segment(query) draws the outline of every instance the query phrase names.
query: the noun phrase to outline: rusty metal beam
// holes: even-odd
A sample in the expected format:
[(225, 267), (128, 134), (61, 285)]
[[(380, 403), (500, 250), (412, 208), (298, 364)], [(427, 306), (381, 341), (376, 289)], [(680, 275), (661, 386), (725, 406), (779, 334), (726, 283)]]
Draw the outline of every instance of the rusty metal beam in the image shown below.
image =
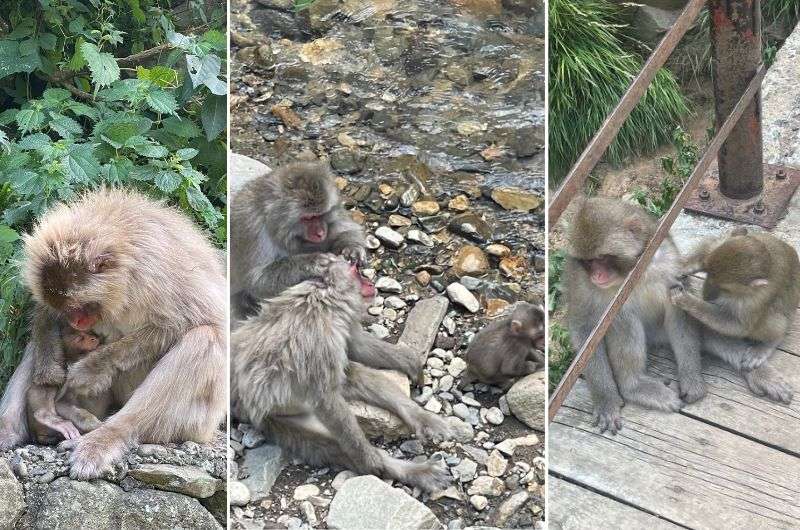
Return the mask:
[(713, 162), (725, 141), (760, 89), (761, 84), (767, 68), (761, 66), (749, 83), (746, 89), (728, 117), (724, 121), (667, 213), (661, 220), (652, 239), (647, 245), (594, 329), (581, 347), (549, 401), (548, 418), (552, 421), (569, 392), (586, 366), (592, 355), (607, 331), (611, 323), (626, 301), (654, 256), (655, 252), (667, 236), (672, 225), (693, 191)]
[(588, 176), (614, 139), (627, 118), (645, 93), (658, 71), (669, 57), (681, 39), (690, 28), (705, 5), (705, 0), (690, 0), (679, 17), (662, 39), (617, 105), (607, 117), (603, 124), (584, 150), (557, 191), (552, 195), (548, 209), (548, 218), (549, 226), (553, 226), (577, 192), (582, 189)]
[[(716, 124), (719, 128), (734, 107), (762, 62), (761, 45), (761, 23), (760, 0), (709, 0), (710, 30), (713, 59), (712, 63)], [(750, 199), (761, 193), (764, 185), (762, 163), (763, 157), (760, 91), (747, 108), (722, 147), (718, 157), (719, 179), (719, 192), (725, 197), (732, 199)]]

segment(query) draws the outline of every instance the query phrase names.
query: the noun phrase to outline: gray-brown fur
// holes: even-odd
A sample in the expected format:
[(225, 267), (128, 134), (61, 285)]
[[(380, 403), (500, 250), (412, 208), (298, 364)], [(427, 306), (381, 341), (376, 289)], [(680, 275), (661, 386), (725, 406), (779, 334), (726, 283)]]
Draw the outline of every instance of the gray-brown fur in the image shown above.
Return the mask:
[[(705, 395), (705, 385), (701, 375), (699, 326), (683, 312), (669, 303), (668, 294), (670, 286), (676, 283), (681, 264), (680, 255), (669, 237), (662, 244), (644, 275), (619, 313), (592, 357), (584, 373), (592, 395), (595, 408), (595, 421), (602, 431), (618, 432), (622, 425), (620, 409), (625, 403), (633, 403), (650, 408), (667, 411), (678, 411), (685, 402), (694, 402)], [(566, 282), (567, 318), (573, 347), (578, 350), (595, 326), (618, 289), (620, 283), (631, 269), (655, 230), (655, 221), (640, 208), (616, 199), (600, 198), (580, 199), (575, 206), (575, 216), (569, 230), (569, 245), (564, 274)], [(680, 395), (646, 372), (648, 348), (658, 344), (670, 344), (678, 365)], [(603, 288), (592, 281), (593, 271), (610, 273), (610, 283)]]
[(364, 304), (350, 265), (341, 258), (330, 258), (327, 270), (319, 277), (288, 288), (278, 296), (263, 302), (257, 314), (244, 321), (232, 334), (232, 394), (240, 418), (259, 426), (287, 451), (313, 465), (334, 465), (347, 467), (357, 472), (389, 477), (431, 491), (442, 487), (450, 480), (447, 471), (428, 463), (418, 464), (392, 458), (369, 443), (347, 403), (347, 399), (359, 399), (394, 412), (403, 419), (423, 438), (443, 438), (450, 435), (450, 429), (442, 419), (423, 410), (372, 367), (351, 361), (348, 355), (353, 330), (359, 328)]
[(702, 242), (686, 260), (685, 273), (706, 272), (701, 296), (680, 285), (676, 285), (670, 292), (671, 301), (703, 324), (703, 348), (724, 359), (741, 372), (753, 392), (783, 403), (791, 402), (793, 390), (767, 362), (788, 332), (800, 300), (800, 261), (794, 248), (769, 233), (749, 233), (745, 228), (738, 228), (725, 239), (714, 238)]
[[(48, 211), (25, 241), (24, 277), (38, 305), (69, 319), (75, 311), (96, 315), (97, 325), (93, 328), (109, 341), (71, 365), (67, 373), (65, 390), (79, 396), (96, 396), (110, 390), (122, 407), (99, 427), (72, 444), (71, 475), (78, 478), (97, 477), (122, 458), (129, 445), (141, 442), (163, 443), (190, 440), (204, 442), (210, 439), (225, 415), (226, 317), (226, 285), (222, 255), (183, 213), (135, 192), (102, 190), (89, 193), (74, 203), (58, 205)], [(25, 442), (28, 435), (19, 425), (25, 423), (24, 388), (30, 383), (34, 364), (27, 358), (37, 356), (37, 350), (52, 348), (54, 343), (41, 343), (43, 334), (36, 329), (52, 329), (52, 318), (39, 312), (25, 357), (0, 402), (0, 446)], [(57, 273), (63, 269), (76, 274)]]
[(542, 368), (545, 362), (541, 352), (544, 348), (543, 340), (544, 334), (544, 312), (541, 306), (521, 302), (516, 306), (511, 314), (492, 321), (477, 334), (470, 344), (464, 357), (469, 365), (463, 382), (477, 381), (508, 387), (516, 378), (531, 374)]

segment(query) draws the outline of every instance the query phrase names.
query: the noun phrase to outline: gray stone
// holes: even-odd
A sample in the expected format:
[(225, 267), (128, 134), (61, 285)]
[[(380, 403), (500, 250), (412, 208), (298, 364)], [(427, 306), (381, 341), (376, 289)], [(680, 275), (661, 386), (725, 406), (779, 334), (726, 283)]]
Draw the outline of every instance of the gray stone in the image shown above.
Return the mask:
[(509, 518), (523, 508), (524, 504), (529, 500), (529, 495), (527, 491), (523, 490), (512, 495), (501, 504), (496, 513), (494, 523), (498, 528), (504, 528)]
[(228, 180), (231, 194), (237, 191), (248, 181), (254, 178), (270, 172), (270, 168), (264, 164), (247, 156), (235, 153), (230, 153), (229, 157)]
[(544, 432), (546, 422), (545, 407), (547, 385), (544, 372), (542, 371), (527, 376), (519, 380), (511, 387), (506, 395), (506, 399), (510, 410), (517, 418), (529, 427)]
[(263, 445), (262, 446), (246, 451), (240, 469), (248, 477), (242, 480), (249, 490), (253, 501), (260, 501), (268, 496), (275, 481), (285, 465), (282, 450), (276, 445)]
[(421, 357), (426, 358), (428, 353), (435, 341), (439, 327), (447, 311), (449, 304), (448, 300), (441, 296), (436, 296), (418, 302), (408, 314), (405, 327), (399, 341), (418, 353)]
[(419, 230), (414, 229), (408, 231), (407, 236), (408, 240), (419, 243), (425, 246), (429, 247), (433, 247), (434, 245), (433, 239), (427, 234)]
[(496, 407), (491, 407), (486, 413), (486, 421), (493, 425), (498, 425), (502, 424), (504, 420), (504, 416), (501, 410)]
[(355, 477), (356, 475), (355, 473), (349, 470), (345, 470), (338, 473), (331, 483), (331, 485), (334, 489), (338, 491), (344, 484), (348, 480)]
[(375, 236), (384, 244), (393, 248), (398, 248), (402, 245), (404, 238), (402, 234), (386, 226), (380, 226), (375, 232)]
[(444, 419), (450, 424), (454, 431), (453, 436), (454, 440), (463, 443), (467, 443), (473, 440), (474, 434), (474, 430), (471, 425), (455, 417), (449, 416)]
[(398, 293), (402, 292), (402, 286), (398, 281), (393, 278), (387, 277), (381, 277), (376, 281), (375, 286), (379, 291), (393, 293)]
[(7, 461), (0, 459), (0, 500), (0, 528), (13, 528), (15, 524), (23, 514), (25, 506), (23, 490), (22, 485), (18, 482)]
[(507, 468), (508, 462), (498, 450), (493, 450), (491, 454), (486, 461), (487, 472), (490, 476), (499, 477), (503, 475)]
[[(358, 401), (350, 402), (350, 407), (368, 437), (372, 438), (381, 436), (388, 440), (394, 440), (408, 435), (410, 431), (407, 425), (396, 416), (385, 409)], [(382, 370), (384, 375), (407, 396), (410, 396), (410, 384), (407, 376), (398, 372), (389, 370)]]
[(380, 324), (374, 323), (376, 324), (371, 324), (368, 328), (373, 335), (380, 339), (383, 339), (389, 336), (390, 334), (389, 330), (384, 326)]
[(451, 470), (454, 476), (462, 483), (472, 481), (475, 477), (477, 470), (477, 463), (469, 459), (463, 459), (460, 463)]
[(250, 502), (251, 495), (249, 490), (246, 485), (239, 481), (233, 480), (228, 481), (228, 491), (230, 499), (230, 504), (233, 506), (243, 506)]
[(485, 496), (479, 495), (474, 495), (470, 497), (470, 502), (476, 510), (481, 511), (486, 508), (488, 504), (488, 500)]
[(319, 495), (320, 492), (319, 487), (314, 484), (305, 484), (295, 488), (293, 495), (293, 499), (297, 501), (303, 501), (309, 498), (309, 497)]
[(449, 297), (453, 302), (463, 307), (472, 313), (477, 313), (480, 308), (480, 304), (476, 297), (463, 285), (457, 282), (454, 282), (447, 286), (446, 290)]
[(393, 488), (376, 477), (370, 475), (349, 479), (336, 494), (330, 506), (327, 523), (330, 528), (350, 530), (359, 528), (409, 530), (439, 529), (442, 525), (431, 510), (421, 503), (401, 490)]
[(467, 365), (466, 361), (459, 357), (454, 357), (448, 366), (447, 370), (450, 375), (454, 377), (458, 376), (466, 369)]
[(496, 445), (496, 449), (505, 454), (511, 456), (513, 456), (517, 447), (527, 447), (539, 444), (539, 438), (534, 433), (526, 436), (512, 439), (507, 439)]
[(167, 464), (142, 464), (130, 470), (128, 474), (138, 480), (162, 490), (185, 494), (197, 498), (206, 498), (214, 494), (221, 486), (221, 482), (202, 469), (192, 466), (178, 466)]
[(505, 489), (504, 483), (496, 477), (485, 476), (481, 476), (472, 481), (467, 492), (470, 495), (481, 495), (495, 497), (501, 495)]

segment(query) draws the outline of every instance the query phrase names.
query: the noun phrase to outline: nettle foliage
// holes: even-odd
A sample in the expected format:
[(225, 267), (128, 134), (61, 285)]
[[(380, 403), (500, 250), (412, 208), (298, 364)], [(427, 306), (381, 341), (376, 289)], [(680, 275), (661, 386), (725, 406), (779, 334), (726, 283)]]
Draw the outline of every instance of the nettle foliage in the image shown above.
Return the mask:
[(52, 203), (72, 199), (82, 191), (101, 186), (125, 186), (174, 203), (195, 218), (220, 246), (225, 242), (226, 145), (225, 140), (227, 97), (224, 3), (217, 12), (203, 12), (204, 2), (190, 1), (177, 23), (177, 0), (5, 0), (0, 16), (0, 235), (0, 385), (18, 356), (26, 334), (25, 313), (28, 298), (18, 279), (21, 236)]

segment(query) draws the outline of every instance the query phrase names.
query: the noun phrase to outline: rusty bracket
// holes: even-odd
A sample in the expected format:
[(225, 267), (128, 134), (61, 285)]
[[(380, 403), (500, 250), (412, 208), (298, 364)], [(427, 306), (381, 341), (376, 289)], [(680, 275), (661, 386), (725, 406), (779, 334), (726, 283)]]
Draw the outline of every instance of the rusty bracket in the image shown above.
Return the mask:
[(774, 228), (786, 212), (788, 205), (800, 183), (800, 169), (781, 165), (763, 164), (764, 185), (761, 193), (751, 199), (733, 199), (723, 196), (719, 190), (718, 169), (716, 165), (710, 169), (684, 207), (686, 210), (715, 217), (757, 225), (769, 229)]

